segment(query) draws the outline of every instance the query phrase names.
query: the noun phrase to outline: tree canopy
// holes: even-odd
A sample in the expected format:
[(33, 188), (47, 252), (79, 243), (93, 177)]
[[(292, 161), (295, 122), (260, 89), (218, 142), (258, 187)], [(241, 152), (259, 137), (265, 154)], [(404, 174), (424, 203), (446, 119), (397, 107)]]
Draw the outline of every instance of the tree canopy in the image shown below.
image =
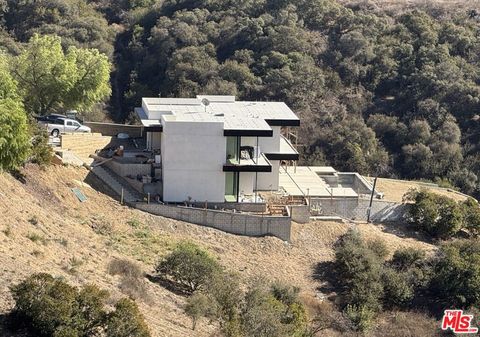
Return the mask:
[(107, 57), (96, 50), (80, 49), (73, 46), (69, 48), (67, 52), (63, 51), (60, 38), (55, 36), (40, 36), (35, 34), (31, 39), (22, 53), (12, 60), (12, 73), (18, 83), (27, 110), (36, 114), (43, 115), (60, 108), (67, 109), (89, 109), (96, 103), (110, 94), (109, 78), (110, 64)]
[[(227, 0), (167, 0), (162, 2), (150, 0), (58, 0), (24, 1), (2, 0), (0, 4), (0, 48), (24, 61), (15, 78), (21, 84), (18, 74), (29, 82), (26, 90), (18, 90), (26, 100), (25, 109), (43, 113), (48, 108), (58, 109), (73, 108), (90, 109), (93, 102), (107, 102), (111, 118), (120, 121), (128, 120), (143, 96), (193, 96), (197, 94), (232, 94), (239, 99), (285, 101), (302, 119), (300, 138), (302, 164), (334, 165), (338, 170), (353, 170), (365, 174), (445, 182), (465, 192), (480, 195), (480, 158), (478, 154), (480, 121), (479, 20), (465, 7), (445, 9), (433, 2), (402, 10), (386, 11), (354, 2), (340, 2), (333, 0), (247, 0), (239, 2)], [(62, 54), (56, 41), (50, 41), (52, 48), (43, 54), (55, 61), (42, 67), (51, 74), (61, 75), (56, 83), (45, 77), (53, 90), (39, 98), (31, 94), (42, 86), (26, 76), (34, 66), (25, 54), (26, 42), (39, 40), (42, 35), (57, 35), (60, 39)], [(96, 48), (112, 60), (115, 67), (102, 66), (81, 81), (82, 74), (101, 57), (90, 48)], [(112, 96), (105, 85), (111, 69)]]

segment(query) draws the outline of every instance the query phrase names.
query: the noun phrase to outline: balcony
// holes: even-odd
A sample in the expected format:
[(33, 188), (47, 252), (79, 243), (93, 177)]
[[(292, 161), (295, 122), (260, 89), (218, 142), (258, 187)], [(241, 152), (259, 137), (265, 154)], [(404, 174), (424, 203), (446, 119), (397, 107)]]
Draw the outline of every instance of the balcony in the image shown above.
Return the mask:
[(278, 152), (271, 152), (265, 153), (266, 158), (270, 160), (291, 160), (295, 161), (299, 160), (299, 154), (295, 148), (288, 139), (287, 139), (283, 136), (281, 136), (280, 141), (280, 148)]
[(250, 158), (240, 158), (239, 160), (231, 159), (227, 159), (227, 160), (223, 167), (223, 172), (272, 172), (272, 167), (270, 162), (262, 152), (258, 157)]

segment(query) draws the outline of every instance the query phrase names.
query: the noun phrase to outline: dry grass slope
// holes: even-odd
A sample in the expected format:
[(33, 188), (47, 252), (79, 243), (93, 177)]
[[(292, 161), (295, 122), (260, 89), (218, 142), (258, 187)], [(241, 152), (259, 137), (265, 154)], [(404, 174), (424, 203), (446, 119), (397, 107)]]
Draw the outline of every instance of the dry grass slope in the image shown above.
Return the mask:
[[(137, 261), (142, 272), (151, 273), (158, 258), (168, 252), (180, 240), (190, 240), (210, 250), (226, 268), (237, 272), (247, 280), (253, 277), (262, 276), (300, 286), (303, 298), (314, 300), (319, 282), (312, 278), (313, 267), (319, 262), (332, 260), (333, 254), (332, 247), (337, 238), (348, 230), (349, 224), (321, 222), (293, 226), (293, 240), (290, 245), (275, 238), (250, 238), (231, 235), (216, 230), (180, 222), (148, 214), (119, 205), (116, 201), (92, 188), (89, 184), (99, 184), (88, 175), (87, 169), (57, 166), (42, 170), (32, 165), (25, 169), (25, 184), (6, 174), (0, 174), (0, 313), (8, 311), (13, 305), (7, 286), (18, 281), (35, 272), (46, 272), (62, 277), (75, 284), (94, 283), (111, 292), (113, 299), (122, 297), (121, 276), (108, 274), (109, 265), (113, 258)], [(199, 324), (194, 334), (190, 329), (190, 322), (183, 312), (184, 299), (145, 279), (144, 288), (146, 295), (139, 299), (141, 310), (146, 316), (154, 336), (210, 336), (216, 328), (206, 322)], [(368, 240), (380, 238), (385, 241), (392, 251), (401, 246), (413, 246), (431, 250), (433, 246), (410, 237), (404, 237), (388, 227), (363, 224), (357, 226)], [(72, 187), (79, 187), (89, 199), (84, 203), (80, 203), (71, 191)]]

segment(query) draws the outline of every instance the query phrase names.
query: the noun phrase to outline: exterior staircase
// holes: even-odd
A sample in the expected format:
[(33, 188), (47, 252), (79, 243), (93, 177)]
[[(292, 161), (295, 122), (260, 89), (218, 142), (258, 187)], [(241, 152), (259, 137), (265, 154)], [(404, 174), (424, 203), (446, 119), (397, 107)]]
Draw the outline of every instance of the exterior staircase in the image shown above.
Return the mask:
[(139, 201), (143, 201), (144, 197), (141, 193), (137, 191), (126, 182), (125, 179), (119, 176), (109, 168), (104, 166), (97, 166), (91, 168), (91, 172), (92, 172), (107, 185), (120, 197), (122, 194), (122, 190), (123, 188), (123, 200), (126, 204), (130, 204)]

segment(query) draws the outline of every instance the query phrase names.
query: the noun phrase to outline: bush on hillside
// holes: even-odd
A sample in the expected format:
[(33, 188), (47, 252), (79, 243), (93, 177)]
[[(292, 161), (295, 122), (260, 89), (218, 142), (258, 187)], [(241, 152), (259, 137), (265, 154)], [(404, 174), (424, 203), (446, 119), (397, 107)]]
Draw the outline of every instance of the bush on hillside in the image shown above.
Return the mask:
[(23, 164), (28, 157), (30, 150), (30, 140), (26, 113), (21, 105), (15, 100), (9, 98), (7, 99), (0, 99), (0, 170), (14, 170)]
[(346, 303), (360, 307), (361, 306), (376, 311), (380, 308), (381, 304), (380, 302), (383, 294), (383, 286), (381, 278), (383, 262), (376, 253), (369, 248), (362, 239), (358, 231), (351, 230), (341, 238), (335, 248), (335, 264), (338, 281), (342, 289), (343, 296)]
[(439, 252), (434, 265), (433, 278), (431, 282), (430, 289), (439, 302), (446, 303), (449, 307), (462, 308), (467, 308), (480, 305), (480, 242), (477, 240), (458, 240), (442, 245)]
[(382, 274), (382, 279), (384, 286), (384, 302), (387, 306), (394, 307), (407, 307), (410, 303), (414, 297), (415, 291), (414, 285), (410, 282), (408, 274), (396, 271), (395, 269), (390, 268), (386, 268)]
[(189, 297), (185, 306), (185, 314), (191, 318), (192, 322), (192, 330), (196, 330), (197, 321), (202, 317), (210, 318), (211, 319), (215, 318), (215, 314), (217, 311), (215, 307), (212, 303), (211, 298), (205, 294), (201, 293), (196, 293)]
[(106, 337), (150, 337), (151, 335), (144, 318), (135, 302), (128, 299), (122, 299), (116, 303), (114, 311), (108, 315), (106, 326)]
[(471, 235), (477, 237), (480, 233), (480, 208), (478, 203), (474, 198), (469, 198), (462, 203), (464, 214), (464, 219), (465, 227)]
[(341, 305), (339, 309), (344, 311), (345, 316), (349, 318), (356, 330), (361, 331), (371, 328), (374, 316), (384, 308), (399, 308), (403, 309), (411, 307), (417, 292), (425, 290), (428, 286), (432, 276), (431, 263), (425, 256), (424, 252), (410, 248), (403, 248), (396, 251), (391, 260), (384, 261), (387, 249), (379, 249), (379, 244), (366, 243), (357, 230), (349, 230), (345, 235), (341, 237), (335, 247), (335, 282), (339, 285), (340, 301)]
[(174, 251), (159, 263), (157, 270), (165, 276), (188, 288), (192, 295), (188, 297), (184, 308), (185, 312), (192, 320), (192, 329), (196, 328), (199, 319), (204, 318), (217, 322), (223, 335), (227, 337), (263, 337), (304, 336), (308, 329), (308, 322), (305, 308), (298, 299), (299, 289), (277, 283), (270, 286), (263, 280), (255, 283), (247, 288), (246, 292), (242, 291), (240, 280), (236, 274), (226, 272), (220, 266), (209, 254), (191, 243), (182, 243), (176, 247)]
[(126, 337), (149, 337), (148, 329), (144, 325), (143, 319), (134, 302), (127, 300), (121, 300), (115, 306), (115, 311), (107, 313), (105, 303), (108, 298), (108, 292), (104, 291), (93, 285), (88, 285), (79, 290), (60, 279), (44, 273), (39, 273), (31, 276), (17, 285), (11, 287), (12, 296), (15, 302), (14, 315), (37, 336), (71, 337), (82, 336), (95, 336), (106, 330), (107, 336)]
[(352, 305), (348, 304), (344, 311), (347, 318), (349, 318), (352, 323), (355, 330), (359, 331), (364, 332), (371, 329), (373, 325), (376, 312), (367, 306), (363, 305)]
[(52, 159), (53, 154), (51, 146), (48, 144), (49, 136), (46, 130), (38, 125), (36, 121), (30, 121), (31, 147), (31, 152), (29, 161), (40, 165), (41, 166), (45, 166), (50, 164)]
[(108, 269), (108, 273), (111, 275), (117, 275), (134, 278), (139, 278), (143, 276), (143, 273), (140, 267), (135, 263), (129, 260), (125, 259), (118, 259), (116, 258), (109, 262)]
[(162, 277), (171, 280), (188, 292), (193, 292), (204, 286), (212, 278), (214, 274), (222, 270), (218, 262), (208, 253), (195, 244), (187, 242), (183, 242), (176, 246), (173, 251), (159, 262), (156, 268), (157, 273)]
[(392, 260), (392, 264), (396, 269), (401, 270), (405, 270), (416, 265), (424, 260), (426, 255), (424, 251), (418, 249), (412, 248), (401, 248), (394, 252)]
[(414, 202), (409, 206), (407, 215), (410, 223), (417, 229), (425, 232), (436, 238), (446, 239), (458, 233), (461, 229), (465, 227), (464, 220), (464, 208), (458, 203), (452, 199), (424, 190), (413, 190), (406, 193), (405, 200)]

